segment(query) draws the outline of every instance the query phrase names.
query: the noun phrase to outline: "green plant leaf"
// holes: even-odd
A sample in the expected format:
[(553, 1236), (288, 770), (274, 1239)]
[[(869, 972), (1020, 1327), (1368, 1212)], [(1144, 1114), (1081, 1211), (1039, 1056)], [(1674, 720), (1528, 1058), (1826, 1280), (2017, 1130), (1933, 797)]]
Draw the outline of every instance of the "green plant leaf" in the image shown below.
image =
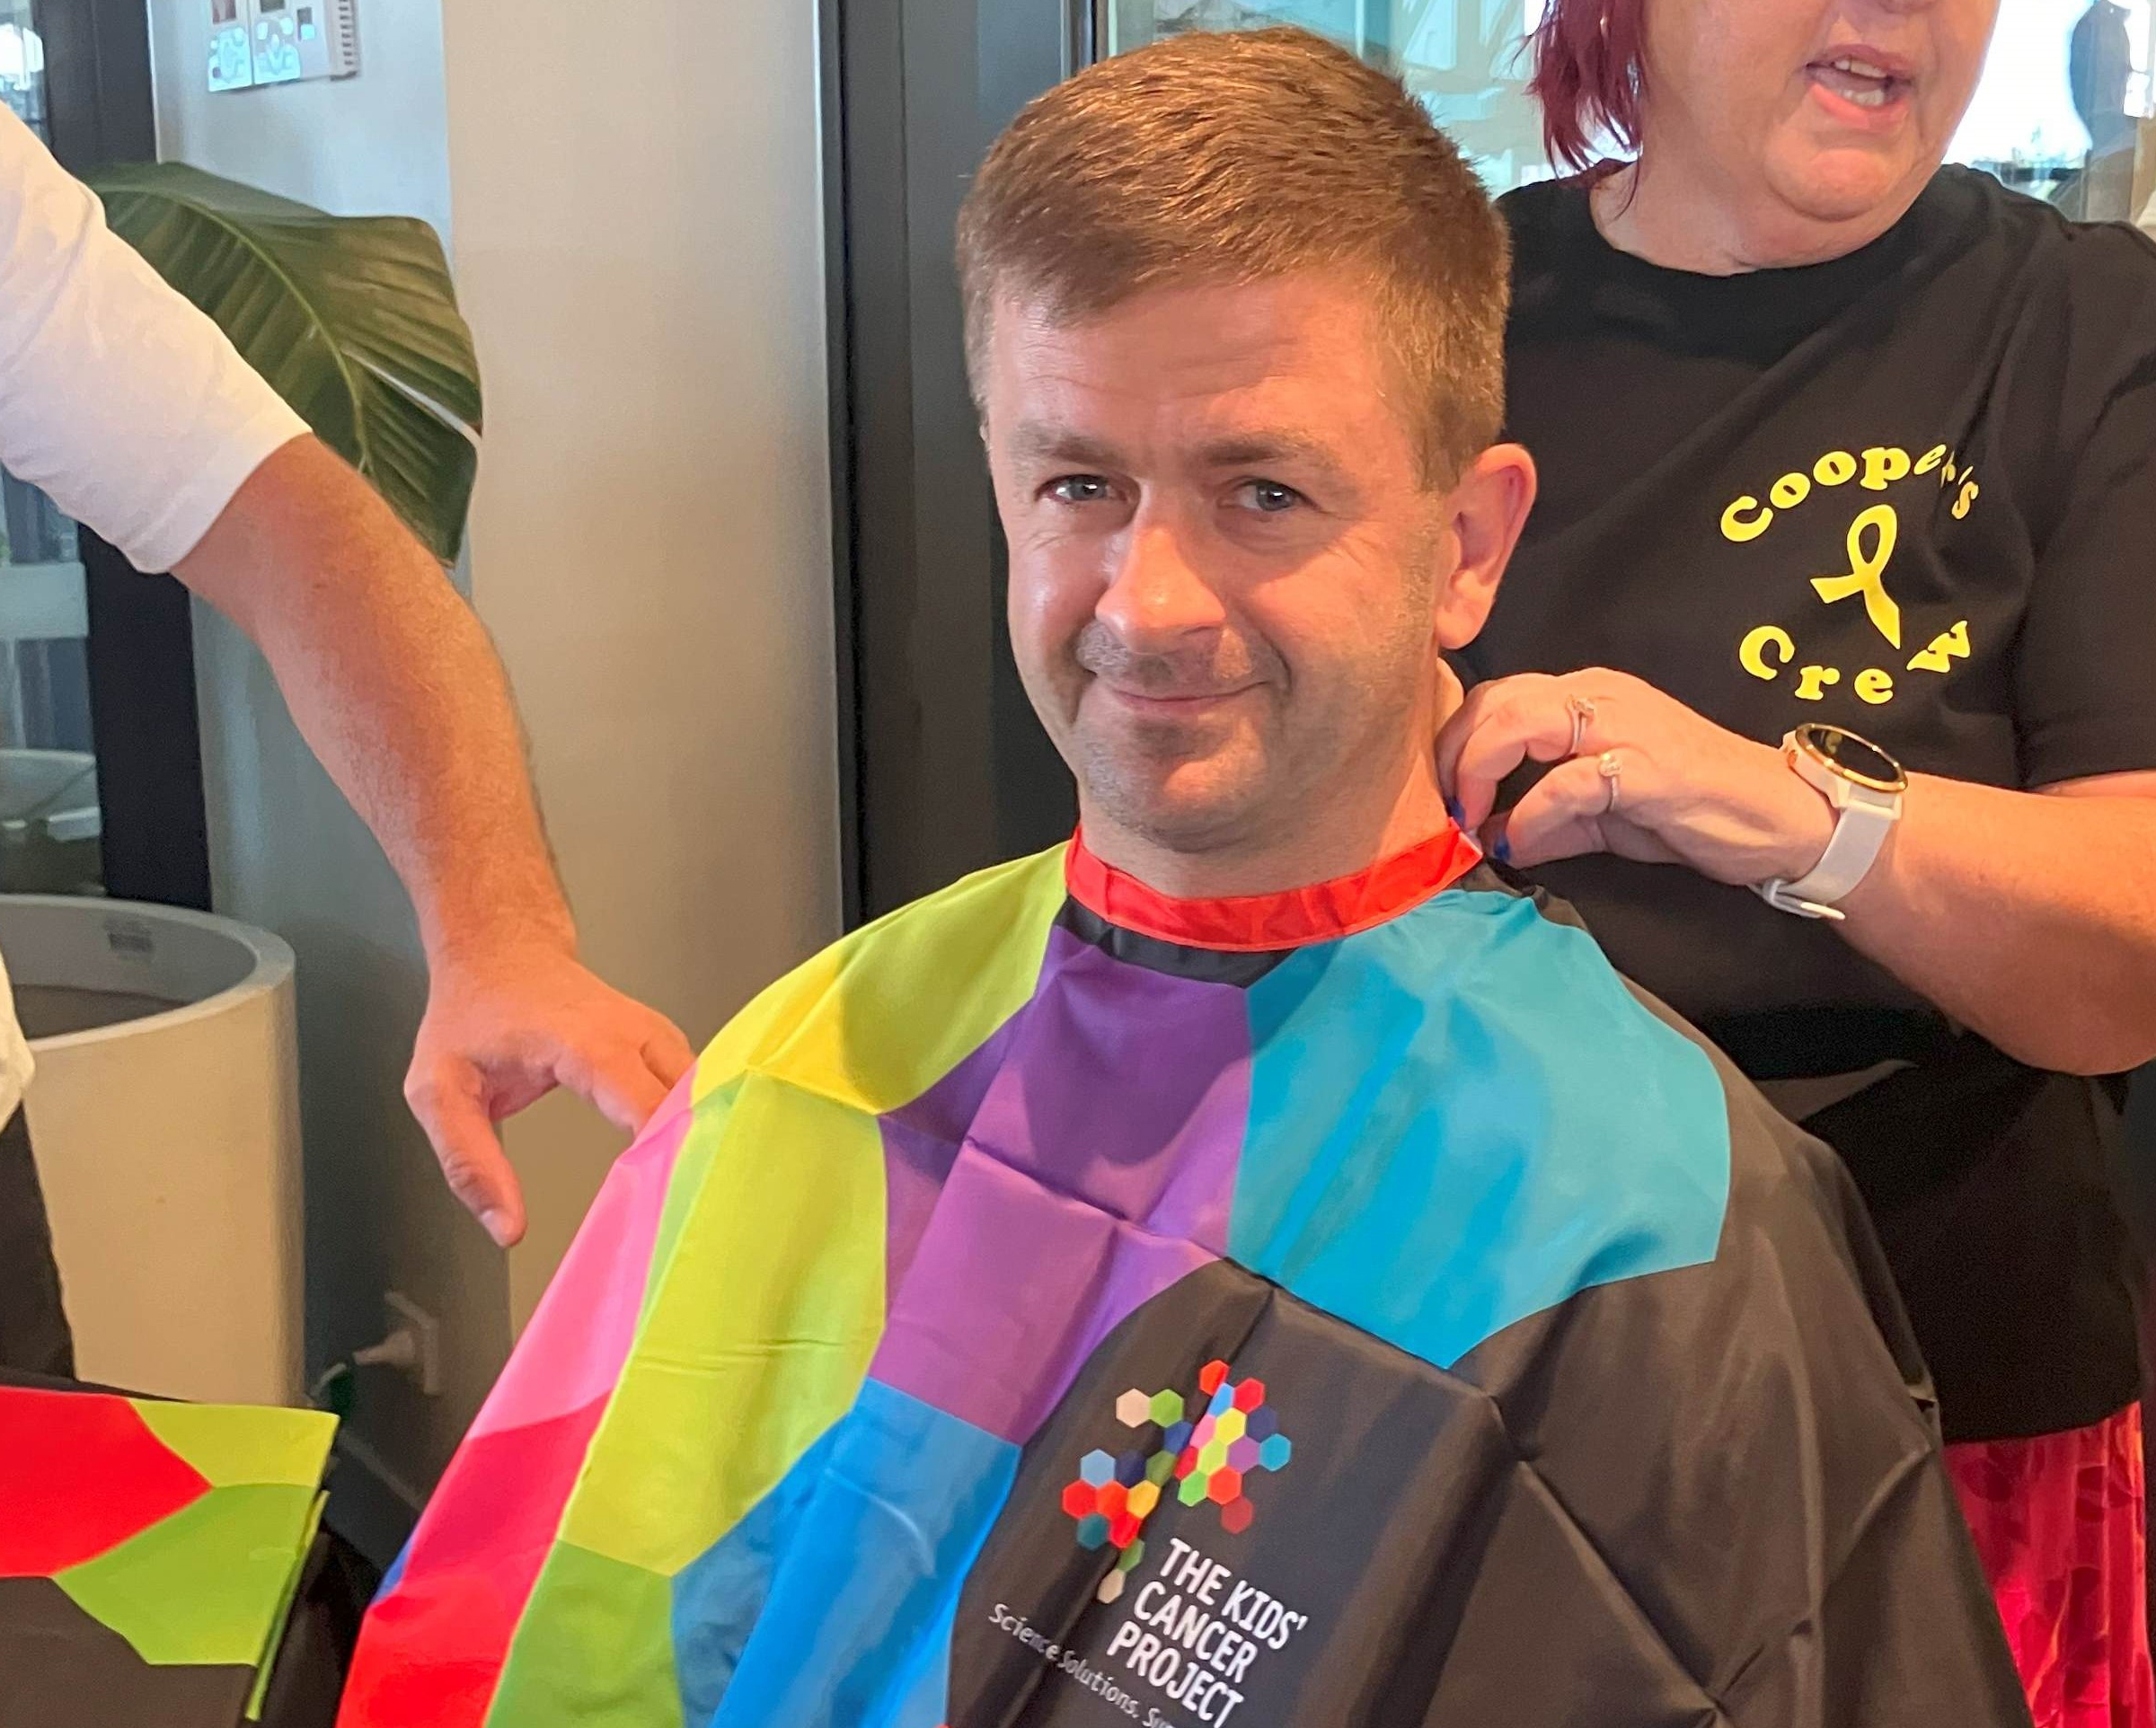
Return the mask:
[(177, 163), (105, 168), (90, 176), (114, 230), (136, 247), (163, 278), (217, 322), (246, 358), (326, 443), (350, 461), (438, 557), (453, 560), (461, 545), (476, 468), (482, 400), (476, 357), (437, 235), (423, 221), (404, 217), (340, 217)]

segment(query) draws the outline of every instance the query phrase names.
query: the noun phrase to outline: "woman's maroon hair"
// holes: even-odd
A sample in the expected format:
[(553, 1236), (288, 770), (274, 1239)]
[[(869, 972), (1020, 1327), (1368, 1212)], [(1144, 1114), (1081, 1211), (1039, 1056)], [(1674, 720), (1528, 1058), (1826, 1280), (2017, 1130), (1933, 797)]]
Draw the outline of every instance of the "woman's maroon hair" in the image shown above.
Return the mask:
[(1544, 137), (1551, 160), (1579, 171), (1592, 166), (1600, 154), (1599, 141), (1613, 140), (1627, 151), (1638, 148), (1644, 81), (1642, 53), (1646, 0), (1549, 0), (1545, 14), (1533, 39), (1533, 70), (1528, 87), (1542, 107)]

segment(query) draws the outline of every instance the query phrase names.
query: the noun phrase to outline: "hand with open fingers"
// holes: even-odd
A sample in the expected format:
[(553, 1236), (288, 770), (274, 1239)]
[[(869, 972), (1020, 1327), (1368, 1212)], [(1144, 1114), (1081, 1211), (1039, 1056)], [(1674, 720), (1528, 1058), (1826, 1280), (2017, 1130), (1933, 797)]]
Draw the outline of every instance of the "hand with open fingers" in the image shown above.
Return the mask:
[(437, 967), (405, 1089), (407, 1100), (432, 1144), (450, 1187), (500, 1246), (513, 1246), (524, 1234), (526, 1220), (519, 1187), (495, 1127), (561, 1085), (584, 1098), (625, 1134), (638, 1133), (694, 1062), (683, 1034), (662, 1016), (613, 990), (559, 947), (536, 945)]
[[(1776, 748), (1727, 731), (1633, 674), (1592, 667), (1563, 675), (1517, 674), (1477, 684), (1438, 733), (1437, 777), (1462, 825), (1478, 834), (1497, 860), (1523, 868), (1599, 851), (1641, 861), (1683, 864), (1712, 879), (1736, 886), (1800, 877), (1816, 865), (1832, 835), (1833, 815), (1824, 798), (1789, 769)], [(1528, 762), (1552, 764), (1509, 811), (1495, 811), (1501, 781)]]

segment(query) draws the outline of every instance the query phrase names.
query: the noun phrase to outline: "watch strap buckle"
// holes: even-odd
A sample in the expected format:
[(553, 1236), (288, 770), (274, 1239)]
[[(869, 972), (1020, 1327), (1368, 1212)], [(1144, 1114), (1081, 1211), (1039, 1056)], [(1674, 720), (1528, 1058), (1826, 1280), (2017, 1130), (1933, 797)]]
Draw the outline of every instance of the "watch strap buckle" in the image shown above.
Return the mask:
[(1770, 905), (1781, 912), (1807, 919), (1839, 921), (1845, 920), (1847, 914), (1836, 906), (1804, 898), (1790, 893), (1790, 884), (1787, 879), (1778, 878), (1751, 885), (1754, 891)]

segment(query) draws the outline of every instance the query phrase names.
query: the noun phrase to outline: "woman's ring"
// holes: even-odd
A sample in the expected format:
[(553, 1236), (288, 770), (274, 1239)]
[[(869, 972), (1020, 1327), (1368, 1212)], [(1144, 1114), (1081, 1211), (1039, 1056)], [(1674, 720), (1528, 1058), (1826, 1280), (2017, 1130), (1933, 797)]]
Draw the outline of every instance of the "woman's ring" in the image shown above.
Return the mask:
[(1613, 812), (1618, 808), (1621, 798), (1620, 782), (1621, 766), (1617, 751), (1613, 749), (1603, 753), (1597, 760), (1597, 771), (1607, 784), (1608, 795), (1604, 814)]
[(1571, 736), (1567, 754), (1568, 757), (1579, 754), (1586, 727), (1595, 717), (1597, 710), (1593, 701), (1577, 695), (1569, 695), (1567, 700), (1567, 708), (1571, 717)]

